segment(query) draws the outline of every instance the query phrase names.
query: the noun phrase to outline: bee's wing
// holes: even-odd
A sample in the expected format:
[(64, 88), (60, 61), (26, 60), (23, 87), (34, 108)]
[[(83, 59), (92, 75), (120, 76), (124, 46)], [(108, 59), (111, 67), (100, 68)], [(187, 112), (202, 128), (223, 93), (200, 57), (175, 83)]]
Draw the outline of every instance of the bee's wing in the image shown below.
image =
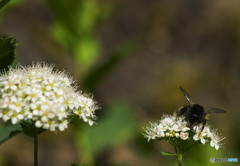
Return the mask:
[(188, 91), (184, 90), (180, 85), (179, 87), (184, 96), (187, 100), (189, 103), (189, 104), (193, 104), (193, 100), (192, 102), (190, 95), (186, 92)]
[(209, 113), (225, 113), (226, 111), (218, 108), (210, 107), (206, 107), (206, 112)]

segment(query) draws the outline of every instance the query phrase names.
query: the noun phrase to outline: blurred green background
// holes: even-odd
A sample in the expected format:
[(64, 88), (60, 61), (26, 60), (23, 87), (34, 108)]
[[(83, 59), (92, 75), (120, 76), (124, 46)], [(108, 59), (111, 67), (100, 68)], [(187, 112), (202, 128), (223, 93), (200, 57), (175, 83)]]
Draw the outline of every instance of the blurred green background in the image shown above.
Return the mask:
[[(19, 43), (17, 50), (17, 61), (23, 65), (28, 65), (34, 62), (43, 61), (56, 64), (56, 69), (68, 71), (78, 82), (78, 86), (86, 92), (91, 92), (102, 108), (97, 113), (98, 117), (97, 124), (92, 127), (80, 122), (76, 123), (66, 131), (57, 133), (45, 132), (39, 137), (39, 165), (60, 166), (65, 166), (71, 163), (81, 163), (87, 166), (172, 166), (177, 164), (174, 158), (161, 155), (161, 151), (174, 151), (166, 142), (148, 142), (142, 135), (142, 127), (147, 126), (149, 121), (157, 121), (163, 113), (171, 114), (181, 106), (187, 104), (178, 87), (182, 86), (190, 93), (194, 101), (204, 105), (217, 107), (227, 110), (226, 114), (213, 116), (210, 121), (226, 138), (224, 148), (217, 151), (207, 145), (199, 146), (184, 155), (183, 164), (188, 165), (238, 165), (233, 163), (210, 163), (210, 157), (221, 158), (230, 158), (237, 157), (240, 161), (240, 133), (238, 127), (240, 123), (240, 18), (240, 0), (203, 0), (199, 1), (187, 0), (178, 1), (150, 0), (44, 0), (13, 0), (1, 11), (0, 36), (15, 36)], [(31, 166), (33, 162), (33, 139), (20, 133), (0, 146), (0, 166)]]

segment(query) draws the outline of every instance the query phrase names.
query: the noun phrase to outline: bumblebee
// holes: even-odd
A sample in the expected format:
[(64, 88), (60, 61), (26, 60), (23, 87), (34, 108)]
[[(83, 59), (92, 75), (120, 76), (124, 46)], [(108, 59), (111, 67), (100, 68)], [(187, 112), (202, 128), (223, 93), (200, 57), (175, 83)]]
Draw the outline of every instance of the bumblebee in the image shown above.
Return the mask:
[(186, 121), (187, 121), (189, 127), (192, 128), (193, 126), (197, 126), (201, 124), (202, 124), (202, 127), (200, 133), (202, 132), (207, 122), (208, 119), (209, 121), (209, 114), (214, 113), (224, 113), (227, 111), (220, 109), (211, 107), (205, 108), (202, 106), (193, 102), (190, 96), (187, 92), (186, 90), (185, 90), (181, 87), (179, 87), (184, 96), (187, 99), (188, 103), (189, 104), (182, 107), (180, 107), (178, 112), (177, 114), (178, 118), (180, 116), (184, 116)]

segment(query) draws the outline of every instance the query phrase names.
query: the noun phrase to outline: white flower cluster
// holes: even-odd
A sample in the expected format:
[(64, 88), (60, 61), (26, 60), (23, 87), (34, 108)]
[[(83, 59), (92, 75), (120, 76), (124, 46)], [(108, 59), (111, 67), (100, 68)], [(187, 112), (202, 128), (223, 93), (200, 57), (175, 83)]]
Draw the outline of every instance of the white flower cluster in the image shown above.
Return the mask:
[(147, 140), (150, 141), (150, 139), (156, 139), (167, 138), (171, 138), (175, 137), (184, 140), (188, 139), (189, 135), (188, 131), (191, 129), (187, 127), (187, 122), (183, 120), (184, 119), (180, 117), (178, 118), (174, 115), (170, 116), (168, 115), (164, 115), (162, 119), (161, 119), (159, 123), (149, 123), (152, 125), (143, 130), (145, 130), (145, 137), (149, 139)]
[(90, 125), (94, 123), (95, 116), (94, 114), (98, 107), (91, 97), (84, 95), (80, 92), (77, 92), (72, 80), (72, 79), (62, 72), (58, 71), (54, 72), (52, 67), (44, 64), (38, 64), (27, 68), (19, 67), (16, 69), (11, 69), (6, 73), (0, 76), (0, 117), (5, 121), (11, 120), (11, 124), (15, 124), (22, 120), (32, 120), (35, 124), (36, 127), (41, 128), (48, 129), (52, 131), (58, 130), (62, 131), (66, 129), (70, 120), (69, 116), (76, 116), (82, 119)]
[(149, 141), (152, 139), (167, 139), (174, 140), (172, 139), (188, 140), (192, 139), (196, 141), (200, 141), (203, 144), (208, 143), (217, 150), (218, 150), (221, 145), (220, 142), (224, 139), (218, 135), (216, 131), (211, 131), (209, 126), (206, 125), (203, 131), (201, 133), (201, 130), (202, 126), (196, 126), (192, 129), (188, 127), (187, 123), (184, 119), (183, 117), (178, 117), (174, 114), (172, 115), (164, 115), (160, 121), (161, 122), (155, 123), (150, 123), (150, 127), (147, 127), (143, 130), (145, 131), (144, 135), (148, 140)]

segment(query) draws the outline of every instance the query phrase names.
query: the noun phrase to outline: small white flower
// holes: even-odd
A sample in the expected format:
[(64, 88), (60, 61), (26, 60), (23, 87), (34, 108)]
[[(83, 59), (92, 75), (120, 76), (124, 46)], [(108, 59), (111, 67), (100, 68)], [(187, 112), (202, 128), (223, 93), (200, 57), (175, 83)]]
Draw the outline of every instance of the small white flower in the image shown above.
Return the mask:
[(179, 133), (175, 133), (175, 137), (177, 138), (181, 136), (180, 135)]
[(144, 129), (145, 133), (143, 134), (145, 138), (146, 137), (148, 140), (149, 142), (151, 138), (152, 139), (156, 139), (158, 135), (157, 132), (157, 123), (150, 123), (150, 127), (147, 127)]
[(174, 124), (172, 128), (173, 130), (177, 132), (180, 131), (179, 125), (175, 124)]
[(42, 127), (42, 123), (40, 121), (36, 121), (35, 124), (35, 126), (39, 128)]
[(202, 137), (200, 140), (202, 144), (205, 144), (206, 142), (206, 140)]
[(204, 137), (204, 135), (203, 135), (198, 132), (193, 136), (193, 139), (196, 141), (200, 140), (200, 141), (203, 145), (204, 143), (205, 145), (206, 141)]
[(66, 130), (64, 129), (68, 127), (68, 122), (66, 120), (61, 123), (60, 124), (58, 127), (60, 131)]
[(212, 139), (211, 140), (210, 145), (212, 146), (210, 147), (215, 147), (216, 150), (220, 149), (219, 148), (218, 142), (216, 140)]
[(161, 132), (158, 132), (158, 136), (160, 137), (164, 137), (165, 135), (163, 131), (159, 131)]
[(189, 133), (187, 132), (181, 132), (180, 134), (180, 138), (183, 140), (187, 140), (189, 136)]
[(210, 139), (211, 139), (210, 143), (211, 147), (215, 147), (216, 151), (217, 150), (222, 146), (221, 141), (225, 139), (224, 137), (219, 136), (219, 135), (216, 130), (214, 131), (213, 131)]
[(199, 138), (198, 134), (195, 134), (193, 137), (194, 140), (197, 141), (199, 140)]
[(11, 120), (12, 124), (16, 124), (18, 121), (19, 120), (15, 117), (12, 117)]
[(168, 125), (164, 126), (160, 123), (157, 127), (159, 131), (164, 131), (168, 130), (168, 126), (166, 126)]
[(159, 122), (164, 126), (170, 126), (174, 125), (174, 118), (172, 117), (167, 117), (163, 119)]
[(42, 116), (41, 120), (44, 124), (45, 121), (45, 123), (49, 121), (47, 120), (49, 120), (47, 116)]

